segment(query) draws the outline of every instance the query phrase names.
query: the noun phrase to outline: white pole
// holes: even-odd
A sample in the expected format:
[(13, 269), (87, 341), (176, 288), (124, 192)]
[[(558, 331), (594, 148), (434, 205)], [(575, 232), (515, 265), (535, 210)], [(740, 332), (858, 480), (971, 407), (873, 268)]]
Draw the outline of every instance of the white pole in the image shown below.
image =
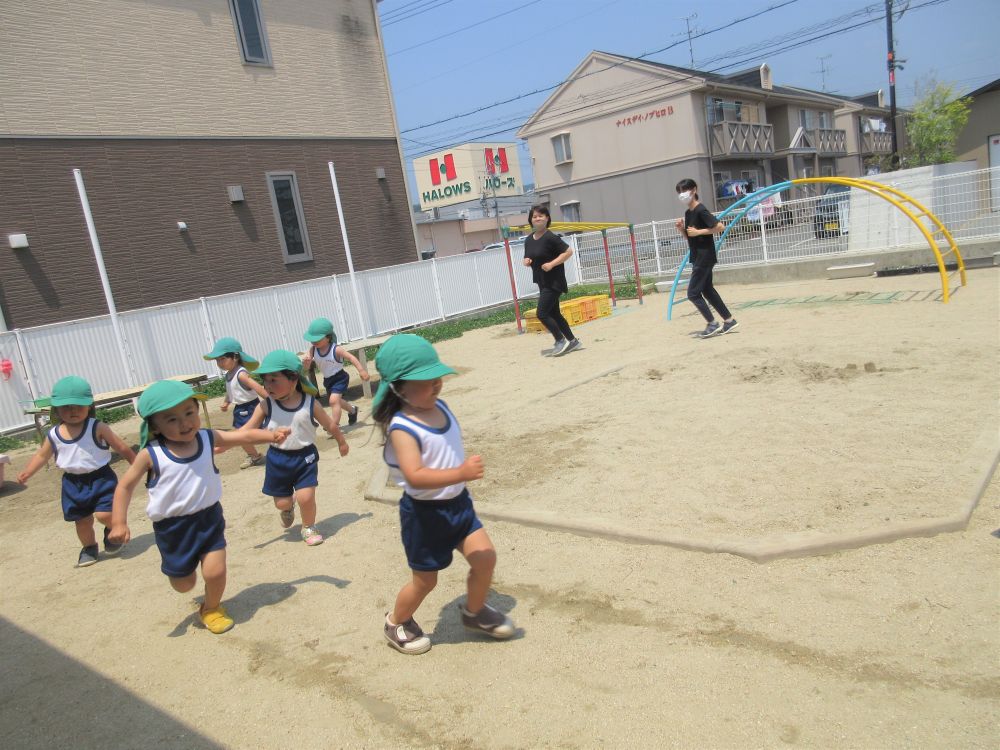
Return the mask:
[(74, 168), (73, 173), (84, 213), (103, 289), (110, 315), (118, 349), (125, 369), (126, 378), (132, 387), (136, 387), (138, 383), (126, 349), (125, 342), (106, 269), (87, 194), (80, 169)]
[(764, 217), (764, 210), (762, 205), (759, 205), (758, 208), (760, 212), (759, 217), (760, 231), (762, 243), (763, 259), (765, 263), (769, 262), (768, 255), (766, 232)]
[(651, 223), (655, 258), (656, 262), (656, 272), (657, 276), (662, 275), (662, 266), (659, 252), (658, 237), (655, 219)]
[(329, 161), (328, 165), (341, 227), (352, 288), (356, 309), (363, 336), (368, 336), (365, 320), (361, 309), (360, 298), (356, 281), (352, 257), (340, 195), (333, 162)]

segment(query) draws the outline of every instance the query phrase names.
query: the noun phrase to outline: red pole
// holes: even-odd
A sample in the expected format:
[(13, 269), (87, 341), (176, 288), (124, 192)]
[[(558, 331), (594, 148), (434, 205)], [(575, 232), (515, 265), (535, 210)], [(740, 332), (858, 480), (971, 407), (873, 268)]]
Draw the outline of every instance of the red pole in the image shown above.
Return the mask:
[(512, 295), (514, 304), (516, 321), (519, 334), (523, 334), (522, 318), (520, 311), (512, 260), (509, 239), (505, 231), (504, 242), (510, 282), (512, 291)]
[(606, 261), (606, 265), (608, 274), (611, 301), (613, 306), (616, 306), (616, 298), (611, 264), (609, 247), (606, 234), (606, 229), (601, 230)]
[(635, 276), (638, 298), (640, 305), (643, 304), (643, 297), (637, 252), (633, 225), (629, 223), (629, 232), (631, 244), (631, 249), (635, 272)]

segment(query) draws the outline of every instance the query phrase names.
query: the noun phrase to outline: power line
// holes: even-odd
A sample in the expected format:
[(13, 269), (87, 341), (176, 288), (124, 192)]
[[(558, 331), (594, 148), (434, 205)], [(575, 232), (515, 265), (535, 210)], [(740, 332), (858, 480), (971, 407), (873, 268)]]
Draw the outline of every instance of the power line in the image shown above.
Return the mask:
[(453, 0), (426, 0), (424, 5), (391, 17), (389, 20), (382, 20), (386, 17), (381, 17), (382, 23), (383, 28), (405, 20), (410, 19), (453, 2)]
[(387, 55), (389, 57), (404, 53), (432, 43), (452, 36), (484, 24), (540, 2), (542, 0), (529, 0), (529, 2), (461, 28), (421, 42), (403, 49), (392, 52)]

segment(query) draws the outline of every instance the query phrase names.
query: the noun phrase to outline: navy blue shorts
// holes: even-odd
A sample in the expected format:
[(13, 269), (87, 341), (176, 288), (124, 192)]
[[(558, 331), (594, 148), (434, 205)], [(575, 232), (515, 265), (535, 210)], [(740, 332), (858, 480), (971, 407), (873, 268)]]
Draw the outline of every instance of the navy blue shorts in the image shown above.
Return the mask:
[(233, 428), (238, 429), (248, 422), (252, 416), (259, 402), (259, 398), (252, 401), (233, 406)]
[(96, 512), (108, 512), (112, 510), (113, 498), (118, 482), (115, 472), (107, 465), (92, 472), (81, 474), (64, 473), (62, 481), (62, 507), (65, 521), (75, 521), (89, 517)]
[(348, 386), (350, 378), (348, 374), (344, 369), (334, 375), (324, 379), (323, 384), (327, 395), (335, 394), (342, 395), (346, 390)]
[(262, 493), (274, 497), (289, 497), (293, 495), (294, 490), (318, 486), (318, 451), (314, 444), (298, 450), (284, 450), (273, 447), (269, 448), (266, 454), (265, 476)]
[(404, 492), (399, 504), (402, 540), (410, 569), (420, 571), (435, 571), (447, 568), (452, 562), (453, 552), (462, 541), (483, 526), (475, 512), (470, 494), (465, 490), (458, 496), (448, 501), (417, 501)]
[(190, 515), (171, 517), (153, 522), (154, 538), (162, 558), (161, 571), (166, 575), (173, 578), (186, 577), (196, 570), (203, 556), (210, 552), (226, 548), (226, 542), (224, 534), (225, 524), (221, 503), (217, 502), (207, 508)]

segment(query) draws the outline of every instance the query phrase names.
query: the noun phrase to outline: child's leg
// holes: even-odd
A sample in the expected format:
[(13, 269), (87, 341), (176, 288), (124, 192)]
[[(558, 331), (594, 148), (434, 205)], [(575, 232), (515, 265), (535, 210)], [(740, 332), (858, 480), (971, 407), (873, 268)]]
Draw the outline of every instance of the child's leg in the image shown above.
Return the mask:
[(217, 608), (221, 603), (226, 584), (227, 575), (226, 560), (226, 548), (209, 552), (202, 557), (201, 562), (202, 573), (205, 583), (205, 597), (202, 609), (206, 611)]
[(414, 614), (428, 594), (435, 588), (438, 576), (437, 571), (424, 571), (412, 570), (412, 578), (398, 593), (391, 618), (391, 622), (397, 625), (407, 622)]
[(92, 515), (75, 521), (75, 526), (79, 541), (81, 542), (81, 546), (86, 547), (93, 546), (97, 544), (94, 528), (94, 516)]
[(247, 455), (252, 459), (256, 459), (260, 458), (260, 454), (255, 446), (251, 445), (244, 445), (243, 448)]
[(107, 528), (109, 528), (112, 526), (111, 519), (111, 512), (107, 511), (99, 511), (95, 512), (93, 517), (100, 523)]
[(183, 577), (168, 577), (169, 582), (174, 590), (180, 593), (185, 593), (191, 590), (195, 585), (197, 581), (197, 572), (193, 572), (188, 575)]
[(480, 528), (464, 539), (458, 547), (459, 552), (465, 557), (470, 566), (467, 582), (467, 595), (466, 610), (472, 613), (478, 613), (485, 605), (496, 562), (496, 553), (491, 541), (484, 528)]
[[(343, 408), (342, 395), (338, 393), (328, 393), (329, 403), (332, 419), (334, 424), (339, 426)], [(351, 411), (349, 407), (348, 411)]]
[(301, 521), (303, 526), (312, 526), (315, 524), (317, 512), (315, 498), (315, 487), (306, 487), (295, 490), (295, 499), (300, 508)]

